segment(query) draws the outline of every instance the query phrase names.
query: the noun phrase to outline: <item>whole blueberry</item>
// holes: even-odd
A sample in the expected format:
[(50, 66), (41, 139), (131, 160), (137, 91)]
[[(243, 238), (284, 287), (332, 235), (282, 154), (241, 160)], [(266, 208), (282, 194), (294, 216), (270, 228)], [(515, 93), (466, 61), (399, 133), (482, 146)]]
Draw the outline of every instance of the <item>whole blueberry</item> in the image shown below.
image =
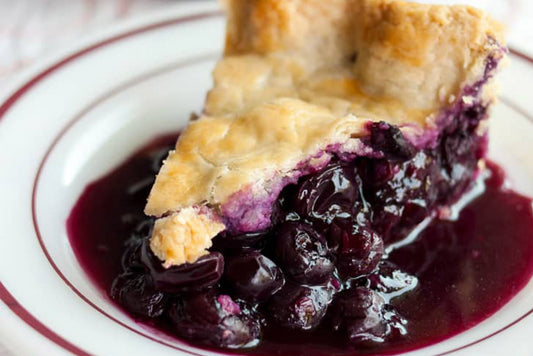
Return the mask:
[(270, 299), (267, 308), (268, 317), (272, 319), (277, 324), (291, 329), (304, 330), (309, 330), (317, 327), (325, 316), (329, 305), (334, 295), (339, 288), (339, 284), (329, 282), (322, 285), (314, 286), (307, 286), (299, 285), (293, 282), (287, 282), (283, 288)]
[(143, 244), (141, 250), (141, 261), (149, 272), (154, 282), (156, 289), (170, 293), (177, 293), (202, 290), (217, 283), (220, 279), (223, 273), (224, 267), (224, 259), (221, 253), (217, 252), (212, 252), (207, 255), (200, 257), (195, 263), (188, 263), (168, 268), (163, 267), (161, 262), (151, 251), (147, 239)]
[(369, 289), (361, 287), (358, 287), (345, 290), (337, 294), (328, 312), (328, 317), (334, 330), (341, 333), (347, 342), (352, 345), (357, 345), (380, 342), (383, 342), (390, 331), (386, 321), (383, 316), (383, 308), (385, 303), (382, 297), (377, 293)]
[(323, 171), (304, 178), (300, 183), (293, 202), (295, 211), (301, 216), (321, 224), (329, 224), (336, 217), (346, 218), (351, 216), (354, 205), (359, 197), (359, 183), (353, 168), (339, 162), (330, 163)]
[(258, 317), (244, 304), (237, 304), (230, 296), (218, 294), (212, 290), (202, 293), (188, 294), (177, 300), (169, 307), (168, 316), (173, 323), (175, 332), (185, 339), (206, 345), (224, 348), (235, 348), (253, 346), (258, 342), (261, 332), (261, 327)]
[(249, 251), (226, 259), (224, 275), (224, 280), (236, 296), (251, 302), (260, 302), (265, 300), (282, 288), (285, 281), (282, 271), (269, 259), (258, 252), (253, 251)]
[(143, 274), (125, 273), (118, 276), (114, 281), (111, 290), (111, 297), (114, 299), (127, 310), (137, 317), (146, 318), (155, 318), (161, 316), (165, 309), (167, 304), (167, 296), (162, 292), (155, 290), (153, 283), (149, 275)]
[(382, 238), (376, 233), (372, 229), (362, 226), (355, 222), (343, 221), (336, 221), (330, 228), (328, 236), (328, 240), (332, 249), (337, 255), (336, 267), (343, 278), (354, 278), (368, 273), (375, 269), (382, 257), (384, 248)]
[(321, 283), (327, 281), (331, 276), (335, 267), (328, 254), (328, 248), (325, 238), (310, 226), (302, 223), (288, 222), (279, 226), (277, 232), (275, 253), (282, 268), (289, 277), (298, 282), (313, 284)]
[(371, 137), (370, 135), (371, 146), (375, 149), (383, 152), (389, 160), (404, 161), (412, 158), (415, 154), (416, 150), (411, 143), (407, 141), (400, 129), (397, 126), (391, 125), (385, 122), (373, 122), (370, 127)]
[(224, 252), (228, 251), (232, 252), (236, 250), (251, 249), (261, 249), (264, 245), (266, 240), (269, 236), (269, 230), (264, 231), (250, 232), (247, 233), (231, 234), (224, 232), (216, 236), (213, 240), (213, 247), (210, 249), (212, 250)]

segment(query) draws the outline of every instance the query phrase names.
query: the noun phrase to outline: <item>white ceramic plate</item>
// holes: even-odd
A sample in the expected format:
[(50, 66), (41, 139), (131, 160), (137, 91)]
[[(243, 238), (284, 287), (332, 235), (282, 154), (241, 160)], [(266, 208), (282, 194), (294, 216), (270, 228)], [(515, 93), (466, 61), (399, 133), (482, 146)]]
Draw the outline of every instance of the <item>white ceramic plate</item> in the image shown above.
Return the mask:
[[(65, 219), (86, 184), (101, 176), (154, 136), (178, 129), (184, 125), (191, 112), (201, 109), (206, 91), (211, 84), (210, 73), (223, 45), (223, 19), (213, 4), (199, 4), (169, 14), (159, 15), (118, 28), (42, 64), (26, 74), (5, 96), (0, 103), (0, 340), (20, 355), (101, 355), (126, 356), (205, 355), (210, 354), (140, 326), (119, 310), (90, 282), (74, 256), (66, 236)], [(533, 133), (533, 104), (530, 96), (533, 79), (533, 59), (514, 53), (513, 64), (502, 77), (502, 101), (494, 112), (491, 151), (493, 157), (509, 169), (519, 190), (533, 196), (533, 165), (531, 156)], [(533, 352), (533, 280), (513, 300), (495, 315), (472, 329), (445, 342), (413, 352), (409, 355), (500, 355), (507, 354), (531, 356)]]

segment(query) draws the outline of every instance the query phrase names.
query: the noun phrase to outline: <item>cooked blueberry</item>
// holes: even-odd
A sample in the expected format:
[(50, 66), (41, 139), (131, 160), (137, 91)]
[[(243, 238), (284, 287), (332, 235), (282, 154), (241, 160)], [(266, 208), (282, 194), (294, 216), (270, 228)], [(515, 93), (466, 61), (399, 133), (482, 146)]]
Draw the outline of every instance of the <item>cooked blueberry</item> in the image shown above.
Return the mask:
[(126, 249), (122, 256), (121, 262), (124, 270), (141, 270), (145, 267), (141, 262), (141, 253), (142, 241), (134, 238), (128, 241)]
[(171, 293), (177, 293), (191, 291), (197, 291), (216, 284), (220, 279), (223, 273), (224, 267), (224, 260), (222, 255), (218, 252), (212, 252), (207, 255), (200, 257), (195, 263), (188, 263), (168, 268), (164, 268), (161, 261), (153, 254), (149, 247), (147, 239), (142, 246), (141, 261), (149, 271), (154, 281), (155, 287), (159, 290)]
[(369, 289), (360, 287), (356, 287), (341, 292), (337, 294), (329, 310), (328, 316), (332, 324), (333, 329), (342, 333), (348, 343), (354, 345), (368, 343), (383, 342), (390, 330), (383, 316), (383, 307), (385, 303), (382, 297), (375, 292)]
[(291, 329), (308, 330), (312, 329), (318, 326), (325, 315), (333, 296), (340, 286), (336, 283), (328, 283), (317, 286), (305, 286), (299, 285), (293, 282), (287, 282), (283, 288), (271, 298), (268, 304), (268, 316), (278, 324)]
[(226, 348), (234, 348), (250, 346), (254, 346), (258, 341), (261, 331), (259, 320), (255, 314), (251, 312), (245, 304), (238, 305), (228, 295), (218, 295), (212, 291), (204, 293), (190, 294), (175, 302), (170, 306), (168, 314), (174, 325), (174, 329), (178, 335), (186, 339), (207, 345)]
[(341, 276), (345, 278), (350, 278), (357, 277), (370, 272), (377, 266), (383, 254), (383, 241), (379, 235), (369, 228), (361, 226), (355, 222), (337, 221), (331, 226), (328, 236), (331, 248), (337, 253), (337, 260), (336, 265)]
[(226, 259), (224, 277), (225, 280), (236, 296), (249, 301), (256, 302), (264, 301), (279, 290), (284, 285), (284, 277), (282, 271), (271, 260), (257, 252), (248, 252)]
[(213, 240), (213, 245), (212, 250), (219, 251), (242, 249), (249, 249), (262, 248), (264, 244), (264, 240), (268, 237), (270, 231), (260, 231), (256, 232), (243, 233), (234, 235), (224, 232), (216, 236)]
[(119, 276), (114, 280), (111, 292), (112, 298), (118, 301), (123, 307), (136, 316), (144, 318), (154, 318), (158, 317), (164, 312), (167, 302), (167, 298), (165, 294), (156, 290), (149, 275), (141, 274), (126, 273)]
[(312, 284), (321, 283), (329, 279), (334, 269), (334, 264), (328, 256), (328, 250), (325, 238), (308, 225), (300, 223), (292, 223), (288, 222), (281, 225), (277, 231), (276, 244), (276, 254), (280, 264), (285, 273), (294, 280), (303, 283), (308, 283)]
[(299, 186), (297, 193), (293, 202), (295, 210), (299, 215), (321, 223), (328, 224), (336, 217), (350, 217), (352, 213), (353, 207), (359, 196), (359, 187), (354, 169), (340, 163), (330, 163), (326, 169), (319, 173), (311, 175), (303, 179)]
[(410, 159), (413, 157), (416, 151), (414, 147), (407, 141), (398, 127), (384, 122), (376, 122), (371, 124), (370, 128), (371, 136), (371, 144), (374, 149), (381, 151), (386, 155), (388, 159), (392, 159), (402, 161)]

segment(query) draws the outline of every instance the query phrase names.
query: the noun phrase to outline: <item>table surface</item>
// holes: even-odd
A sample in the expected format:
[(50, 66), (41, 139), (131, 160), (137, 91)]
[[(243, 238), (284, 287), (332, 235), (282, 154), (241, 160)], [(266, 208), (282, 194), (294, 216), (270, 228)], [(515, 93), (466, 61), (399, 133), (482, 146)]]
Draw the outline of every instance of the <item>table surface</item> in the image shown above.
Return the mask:
[[(44, 55), (52, 53), (99, 29), (132, 17), (142, 16), (169, 7), (184, 6), (198, 0), (19, 0), (0, 0), (0, 90), (8, 85), (23, 70)], [(417, 0), (417, 2), (436, 3), (460, 3), (473, 5), (486, 10), (508, 26), (508, 40), (511, 46), (533, 57), (533, 1), (525, 0)], [(5, 349), (0, 345), (0, 356), (16, 356)], [(63, 31), (66, 27), (70, 31)]]

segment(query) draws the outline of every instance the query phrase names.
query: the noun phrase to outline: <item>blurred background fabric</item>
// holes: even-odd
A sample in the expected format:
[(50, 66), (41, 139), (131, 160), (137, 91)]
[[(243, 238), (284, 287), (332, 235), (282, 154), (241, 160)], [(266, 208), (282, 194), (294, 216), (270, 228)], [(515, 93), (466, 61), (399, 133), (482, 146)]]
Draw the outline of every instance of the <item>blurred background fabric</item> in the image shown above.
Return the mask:
[[(182, 6), (201, 1), (215, 1), (213, 0), (0, 0), (0, 90), (9, 86), (20, 72), (41, 58), (71, 45), (94, 32), (129, 18), (147, 16), (152, 12), (173, 11)], [(472, 5), (486, 10), (507, 26), (510, 46), (533, 57), (533, 1), (529, 0), (415, 0), (418, 2), (455, 4), (459, 3)], [(0, 356), (15, 356), (10, 353), (0, 345)]]
[(41, 57), (75, 43), (79, 39), (89, 35), (96, 30), (104, 28), (109, 25), (134, 16), (141, 16), (156, 11), (162, 11), (166, 8), (175, 8), (176, 4), (184, 4), (196, 1), (172, 0), (0, 0), (0, 88), (8, 83), (11, 77)]

